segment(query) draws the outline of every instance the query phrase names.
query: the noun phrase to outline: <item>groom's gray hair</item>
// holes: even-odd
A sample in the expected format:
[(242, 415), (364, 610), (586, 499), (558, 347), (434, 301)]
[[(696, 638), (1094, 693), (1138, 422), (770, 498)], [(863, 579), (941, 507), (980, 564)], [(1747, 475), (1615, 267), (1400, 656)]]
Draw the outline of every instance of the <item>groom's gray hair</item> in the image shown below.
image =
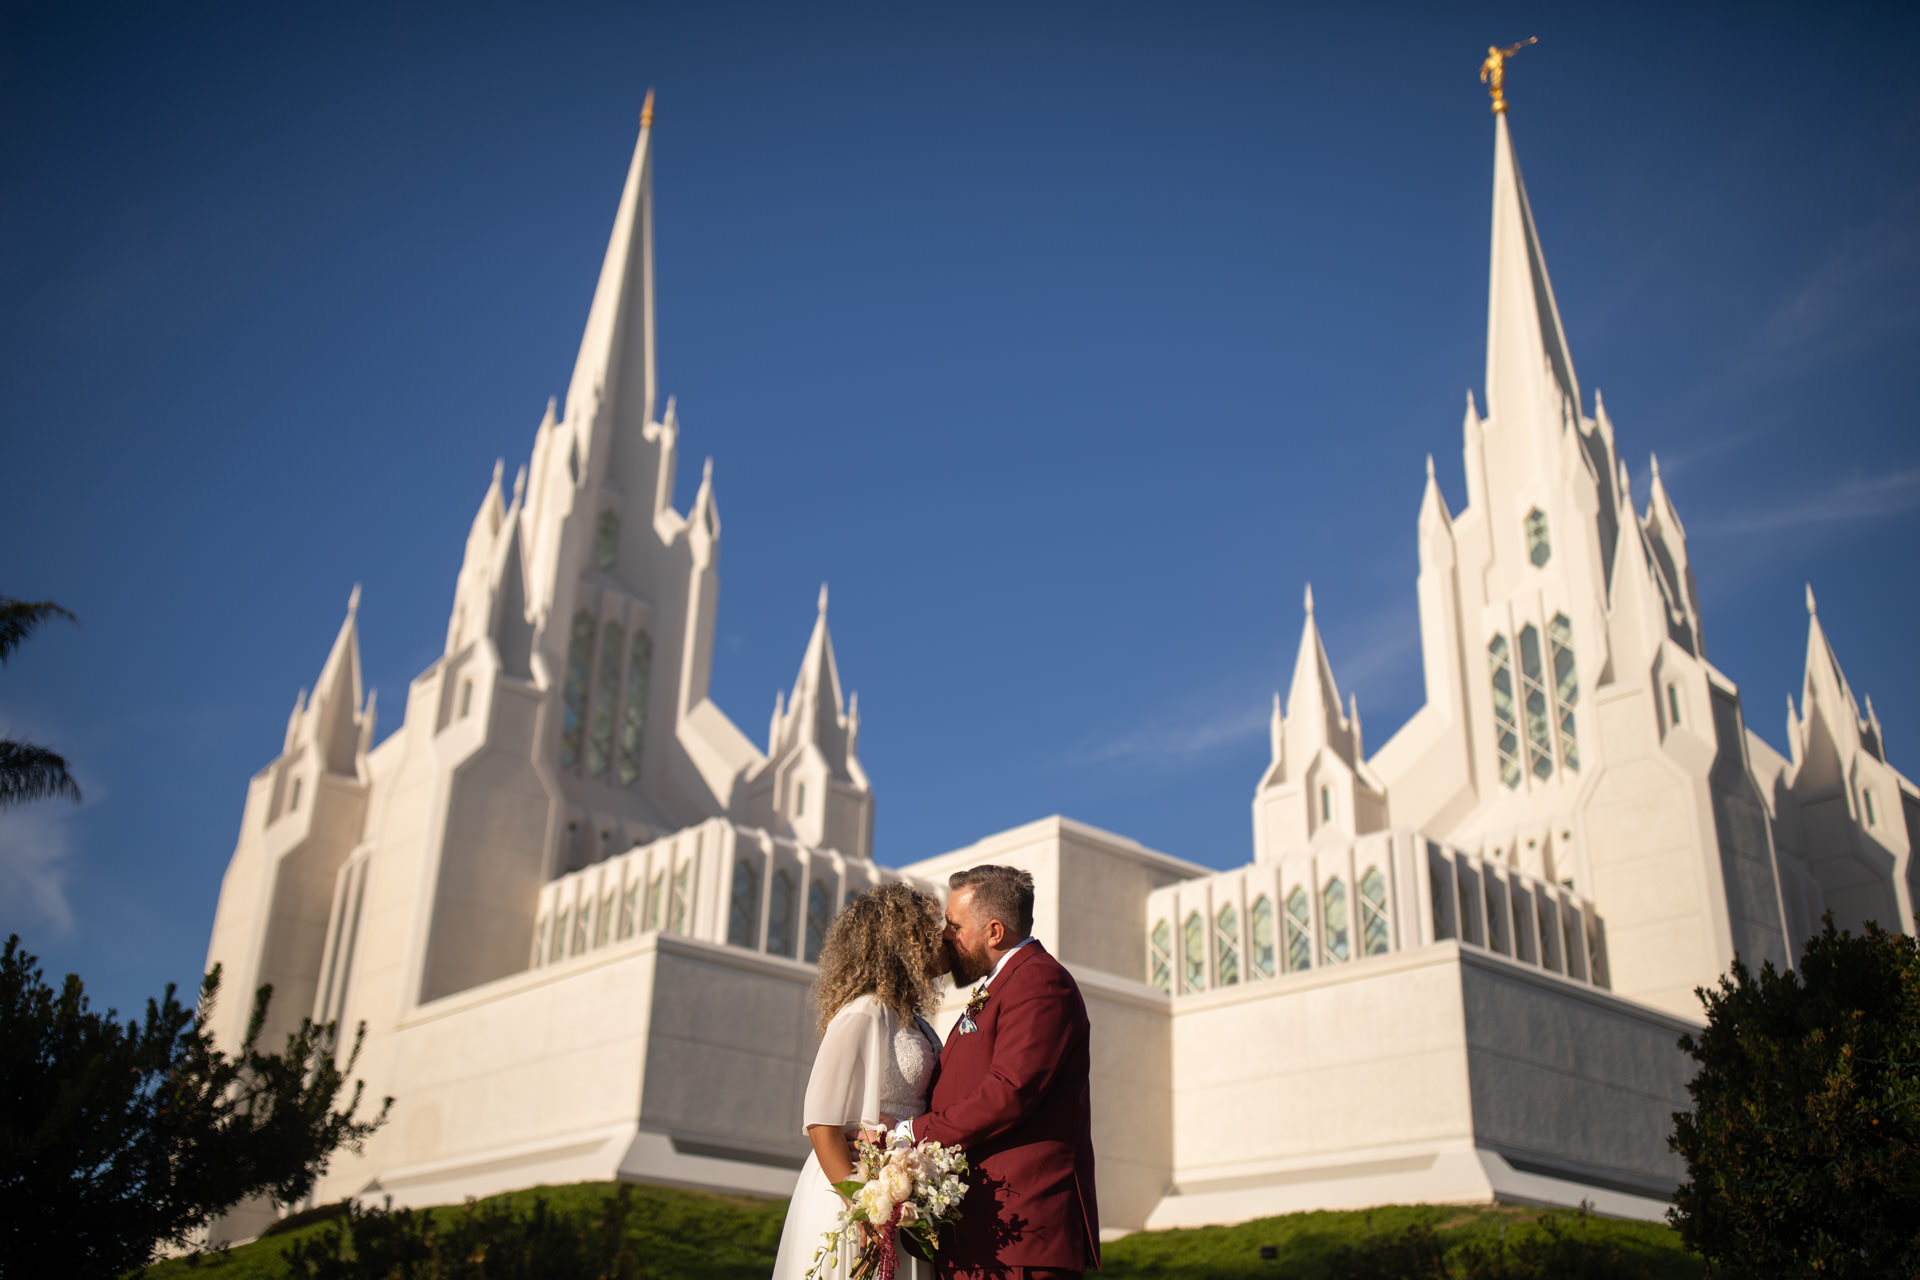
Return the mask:
[(1033, 922), (1034, 877), (1025, 870), (999, 865), (982, 865), (956, 872), (949, 877), (950, 892), (972, 889), (974, 909), (988, 919), (997, 919), (1008, 929), (1011, 941), (1020, 941), (1030, 936)]

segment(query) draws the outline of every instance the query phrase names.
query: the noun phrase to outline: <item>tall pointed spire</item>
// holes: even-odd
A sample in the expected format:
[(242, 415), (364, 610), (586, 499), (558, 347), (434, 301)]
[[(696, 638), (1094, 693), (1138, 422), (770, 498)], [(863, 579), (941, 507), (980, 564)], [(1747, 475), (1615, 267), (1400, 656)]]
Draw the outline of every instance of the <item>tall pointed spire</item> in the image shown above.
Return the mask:
[(824, 582), (820, 589), (816, 621), (791, 692), (784, 706), (777, 700), (770, 735), (769, 758), (780, 758), (798, 745), (810, 742), (819, 749), (833, 775), (843, 779), (864, 779), (855, 757), (854, 716), (843, 697), (827, 617), (828, 592)]
[(1512, 422), (1515, 414), (1561, 420), (1563, 403), (1571, 401), (1576, 419), (1581, 395), (1510, 135), (1506, 113), (1497, 113), (1490, 265), (1486, 384), (1489, 415)]
[(356, 583), (350, 595), (346, 615), (317, 680), (306, 712), (307, 724), (327, 772), (353, 777), (357, 775), (357, 761), (362, 734), (362, 685), (357, 639), (357, 612), (361, 587)]
[(652, 97), (650, 92), (566, 398), (566, 419), (590, 418), (603, 406), (610, 406), (617, 415), (615, 425), (640, 430), (652, 418), (656, 398), (650, 143)]
[(1349, 729), (1340, 696), (1315, 619), (1312, 591), (1309, 584), (1304, 595), (1305, 620), (1285, 708), (1286, 756), (1294, 761), (1306, 761), (1321, 744), (1336, 743), (1345, 748)]

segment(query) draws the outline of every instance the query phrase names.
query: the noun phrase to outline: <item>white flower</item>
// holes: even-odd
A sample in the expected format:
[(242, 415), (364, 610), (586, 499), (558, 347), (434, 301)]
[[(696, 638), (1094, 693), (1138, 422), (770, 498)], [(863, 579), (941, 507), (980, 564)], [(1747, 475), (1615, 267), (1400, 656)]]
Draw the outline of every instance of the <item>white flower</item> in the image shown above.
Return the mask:
[(895, 1202), (908, 1200), (913, 1194), (913, 1179), (910, 1173), (896, 1166), (891, 1166), (884, 1170), (876, 1181), (883, 1186), (888, 1197)]

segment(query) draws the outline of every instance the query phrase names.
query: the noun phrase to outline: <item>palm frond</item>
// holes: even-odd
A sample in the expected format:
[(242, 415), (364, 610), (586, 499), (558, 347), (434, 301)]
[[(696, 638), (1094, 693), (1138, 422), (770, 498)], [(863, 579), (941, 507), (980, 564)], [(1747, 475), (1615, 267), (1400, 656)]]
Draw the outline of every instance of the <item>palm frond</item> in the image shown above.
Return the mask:
[(78, 625), (77, 619), (69, 610), (51, 601), (29, 602), (0, 597), (0, 664), (5, 663), (13, 650), (43, 622), (52, 617), (63, 617)]
[(0, 739), (0, 810), (46, 797), (60, 796), (79, 802), (81, 798), (80, 788), (71, 776), (64, 758), (51, 750), (31, 744), (8, 739)]

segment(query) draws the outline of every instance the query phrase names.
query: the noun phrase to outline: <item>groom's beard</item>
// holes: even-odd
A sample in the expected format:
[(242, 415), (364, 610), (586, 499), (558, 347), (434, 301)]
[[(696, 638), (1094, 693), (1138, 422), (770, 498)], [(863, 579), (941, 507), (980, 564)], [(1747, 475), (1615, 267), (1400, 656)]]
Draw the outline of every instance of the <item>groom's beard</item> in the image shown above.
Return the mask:
[(950, 965), (951, 978), (956, 987), (970, 985), (991, 971), (991, 961), (984, 952), (969, 953), (956, 943), (947, 943), (946, 947)]

